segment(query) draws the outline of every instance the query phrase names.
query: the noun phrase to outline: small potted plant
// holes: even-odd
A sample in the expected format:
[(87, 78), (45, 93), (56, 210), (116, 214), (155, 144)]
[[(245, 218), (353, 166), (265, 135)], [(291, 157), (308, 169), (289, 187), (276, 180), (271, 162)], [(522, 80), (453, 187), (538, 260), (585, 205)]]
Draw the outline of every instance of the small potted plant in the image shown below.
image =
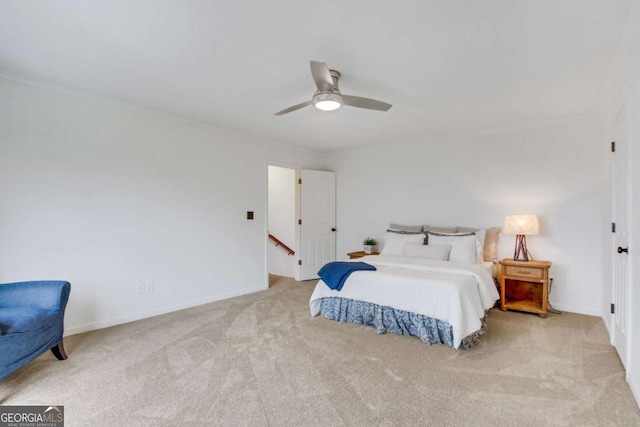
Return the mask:
[(364, 253), (368, 254), (372, 254), (372, 253), (377, 251), (377, 247), (378, 243), (376, 239), (370, 237), (368, 237), (363, 240)]

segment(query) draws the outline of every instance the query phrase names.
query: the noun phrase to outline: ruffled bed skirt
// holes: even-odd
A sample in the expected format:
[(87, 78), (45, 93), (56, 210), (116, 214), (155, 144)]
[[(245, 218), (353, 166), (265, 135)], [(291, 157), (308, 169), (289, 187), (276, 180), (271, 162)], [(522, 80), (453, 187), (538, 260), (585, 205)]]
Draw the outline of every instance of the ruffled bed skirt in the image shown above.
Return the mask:
[[(366, 302), (336, 297), (328, 297), (321, 300), (320, 312), (323, 317), (332, 320), (374, 326), (378, 334), (383, 334), (387, 332), (403, 335), (409, 335), (418, 337), (427, 344), (444, 344), (454, 349), (452, 326), (445, 322), (419, 314), (399, 310)], [(463, 338), (460, 348), (469, 348), (479, 343), (479, 336), (485, 333), (486, 326), (485, 322), (486, 314), (482, 321), (481, 329)]]

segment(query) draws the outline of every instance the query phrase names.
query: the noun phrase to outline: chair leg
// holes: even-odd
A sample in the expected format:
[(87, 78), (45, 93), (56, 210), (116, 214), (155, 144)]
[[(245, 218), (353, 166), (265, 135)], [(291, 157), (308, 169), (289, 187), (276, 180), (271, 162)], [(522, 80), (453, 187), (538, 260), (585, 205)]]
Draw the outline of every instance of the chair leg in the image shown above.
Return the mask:
[(52, 348), (51, 349), (52, 352), (58, 360), (66, 360), (68, 357), (64, 349), (63, 342), (61, 341), (58, 345)]

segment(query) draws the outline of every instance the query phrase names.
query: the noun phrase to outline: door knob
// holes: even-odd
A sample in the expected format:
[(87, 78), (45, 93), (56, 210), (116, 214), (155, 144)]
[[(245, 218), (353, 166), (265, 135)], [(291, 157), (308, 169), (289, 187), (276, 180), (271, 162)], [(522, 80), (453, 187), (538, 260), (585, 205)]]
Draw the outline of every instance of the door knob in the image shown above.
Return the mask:
[(624, 248), (623, 248), (619, 246), (617, 249), (617, 253), (619, 254), (623, 253), (623, 252), (628, 254), (628, 247)]

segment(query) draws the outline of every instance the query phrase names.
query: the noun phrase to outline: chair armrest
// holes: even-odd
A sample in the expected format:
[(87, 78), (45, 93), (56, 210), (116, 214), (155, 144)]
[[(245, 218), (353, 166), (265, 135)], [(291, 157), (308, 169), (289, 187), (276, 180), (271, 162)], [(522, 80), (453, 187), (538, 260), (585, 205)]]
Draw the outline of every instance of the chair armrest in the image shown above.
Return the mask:
[(49, 310), (57, 310), (64, 311), (69, 297), (70, 289), (70, 283), (66, 281), (31, 281), (27, 282), (19, 282), (0, 285), (0, 307), (18, 307), (23, 306), (36, 307)]

